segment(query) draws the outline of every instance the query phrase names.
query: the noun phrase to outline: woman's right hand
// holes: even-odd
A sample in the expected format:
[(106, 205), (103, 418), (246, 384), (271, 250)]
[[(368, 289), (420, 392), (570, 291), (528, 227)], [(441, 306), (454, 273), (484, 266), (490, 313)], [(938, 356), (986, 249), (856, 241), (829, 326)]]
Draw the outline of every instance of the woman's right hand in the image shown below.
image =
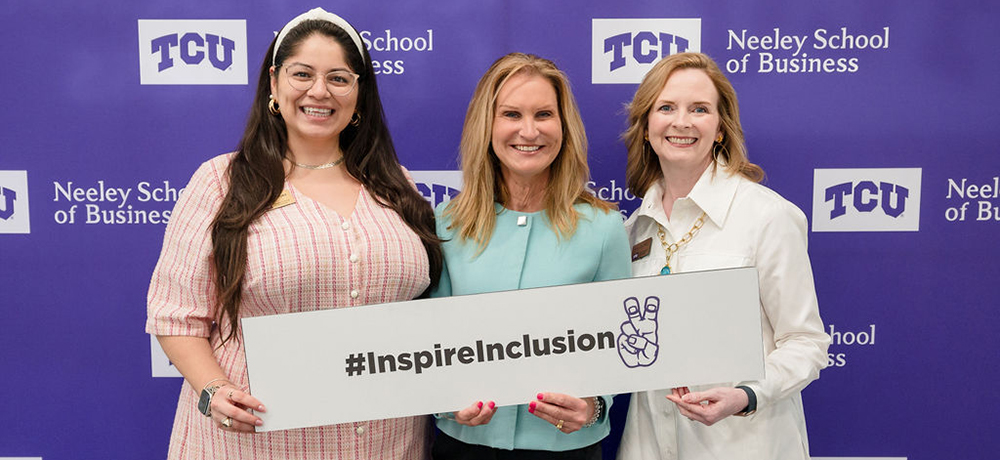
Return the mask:
[(496, 405), (491, 400), (487, 405), (480, 401), (462, 410), (453, 413), (454, 421), (460, 424), (468, 426), (476, 426), (488, 424), (491, 420), (496, 411)]
[(263, 420), (248, 411), (253, 410), (260, 412), (266, 411), (263, 404), (251, 395), (243, 391), (231, 383), (227, 383), (216, 391), (211, 401), (211, 417), (219, 428), (226, 431), (246, 432), (253, 433), (255, 427), (263, 424)]

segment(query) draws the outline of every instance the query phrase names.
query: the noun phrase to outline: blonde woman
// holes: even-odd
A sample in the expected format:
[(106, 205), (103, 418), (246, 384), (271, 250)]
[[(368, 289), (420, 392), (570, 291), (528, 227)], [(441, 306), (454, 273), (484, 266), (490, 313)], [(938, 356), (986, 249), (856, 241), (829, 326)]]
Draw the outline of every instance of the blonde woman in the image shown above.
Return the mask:
[[(467, 112), (461, 146), (464, 189), (455, 199), (437, 208), (437, 233), (443, 240), (445, 266), (435, 296), (459, 295), (625, 278), (630, 274), (630, 250), (619, 213), (584, 189), (589, 173), (586, 157), (587, 145), (583, 125), (565, 75), (549, 60), (515, 52), (497, 60), (479, 82)], [(609, 432), (607, 413), (611, 397), (582, 398), (541, 390), (536, 399), (519, 406), (497, 407), (486, 399), (455, 413), (439, 415), (437, 426), (441, 431), (432, 453), (436, 459), (524, 458), (597, 459), (601, 456), (600, 442)]]
[[(829, 340), (820, 318), (807, 249), (806, 216), (794, 205), (758, 183), (763, 176), (762, 168), (748, 161), (735, 90), (715, 63), (702, 53), (682, 53), (662, 59), (646, 75), (629, 107), (629, 127), (624, 136), (628, 149), (626, 178), (632, 192), (644, 198), (641, 205), (625, 224), (633, 245), (650, 240), (655, 250), (632, 263), (633, 275), (644, 276), (711, 269), (754, 266), (759, 272), (760, 305), (765, 353), (765, 378), (758, 381), (735, 382), (634, 393), (618, 457), (625, 460), (808, 459), (808, 445), (800, 391), (818, 377), (826, 362)], [(684, 354), (683, 348), (666, 352)]]

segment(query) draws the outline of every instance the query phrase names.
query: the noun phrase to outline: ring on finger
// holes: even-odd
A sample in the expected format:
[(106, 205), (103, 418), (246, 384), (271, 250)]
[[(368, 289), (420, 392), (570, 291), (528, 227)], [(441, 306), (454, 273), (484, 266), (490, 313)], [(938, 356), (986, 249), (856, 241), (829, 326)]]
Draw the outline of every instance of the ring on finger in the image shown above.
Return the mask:
[(231, 428), (233, 425), (233, 421), (232, 417), (226, 417), (221, 421), (221, 425), (226, 428)]
[(560, 430), (563, 428), (564, 420), (559, 420), (557, 425), (556, 426), (557, 429)]
[(231, 389), (228, 394), (227, 399), (231, 401), (232, 401), (233, 397), (234, 390)]

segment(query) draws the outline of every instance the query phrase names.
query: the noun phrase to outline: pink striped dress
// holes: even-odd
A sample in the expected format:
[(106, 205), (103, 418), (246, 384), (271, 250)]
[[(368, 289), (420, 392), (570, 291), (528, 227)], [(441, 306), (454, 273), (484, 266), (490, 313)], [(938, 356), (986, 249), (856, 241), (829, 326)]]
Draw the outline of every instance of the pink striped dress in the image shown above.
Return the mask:
[[(412, 299), (429, 285), (428, 258), (420, 240), (396, 213), (379, 205), (363, 188), (353, 213), (348, 220), (285, 184), (295, 203), (270, 210), (249, 227), (248, 258), (241, 315), (253, 316), (350, 307)], [(212, 281), (210, 225), (224, 196), (230, 153), (207, 161), (198, 169), (176, 204), (166, 229), (163, 247), (149, 287), (146, 331), (154, 335), (207, 337), (223, 369), (231, 381), (247, 389), (248, 383), (242, 340), (231, 340), (219, 349), (220, 329), (213, 324), (215, 289)], [(430, 427), (428, 417), (413, 417), (253, 434), (226, 432), (197, 410), (198, 390), (182, 385), (169, 448), (168, 459), (426, 459)]]

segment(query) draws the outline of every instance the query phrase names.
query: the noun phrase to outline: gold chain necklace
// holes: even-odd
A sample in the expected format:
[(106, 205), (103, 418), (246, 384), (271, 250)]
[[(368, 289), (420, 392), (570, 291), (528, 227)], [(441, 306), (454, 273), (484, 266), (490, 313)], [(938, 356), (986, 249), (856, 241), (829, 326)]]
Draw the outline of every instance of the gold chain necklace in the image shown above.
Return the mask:
[(298, 163), (290, 159), (288, 160), (295, 166), (311, 170), (319, 170), (331, 168), (338, 165), (344, 161), (345, 157), (341, 156), (340, 158), (331, 162), (319, 165), (314, 165), (304, 164)]
[(703, 212), (696, 220), (690, 230), (677, 242), (669, 244), (666, 241), (666, 235), (664, 227), (657, 222), (658, 230), (657, 234), (659, 238), (666, 255), (665, 264), (659, 273), (662, 275), (667, 275), (671, 273), (670, 262), (672, 255), (676, 253), (680, 248), (690, 242), (704, 224), (705, 212)]

